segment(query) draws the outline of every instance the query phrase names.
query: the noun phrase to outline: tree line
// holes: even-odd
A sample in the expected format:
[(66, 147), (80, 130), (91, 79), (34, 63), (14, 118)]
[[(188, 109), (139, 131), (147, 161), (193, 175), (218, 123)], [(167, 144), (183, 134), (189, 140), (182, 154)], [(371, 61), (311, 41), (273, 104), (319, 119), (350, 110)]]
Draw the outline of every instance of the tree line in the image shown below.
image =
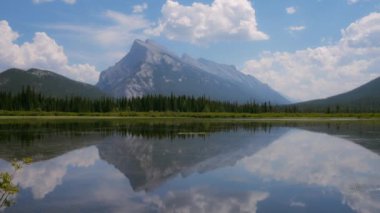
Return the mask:
[(176, 96), (172, 94), (168, 96), (160, 95), (147, 95), (142, 97), (124, 98), (120, 98), (104, 97), (96, 99), (74, 96), (61, 98), (57, 97), (46, 96), (39, 92), (28, 86), (23, 88), (19, 93), (15, 93), (0, 91), (0, 110), (9, 111), (33, 111), (56, 112), (95, 112), (99, 113), (110, 112), (187, 112), (219, 112), (242, 113), (274, 113), (278, 112), (287, 113), (307, 113), (311, 112), (326, 113), (349, 113), (372, 112), (380, 112), (380, 103), (367, 104), (341, 105), (335, 104), (310, 106), (302, 104), (284, 105), (275, 105), (269, 102), (258, 103), (254, 101), (243, 103), (212, 100), (204, 96), (200, 97), (188, 96)]
[(290, 106), (286, 108), (274, 105), (269, 102), (260, 103), (252, 102), (241, 104), (237, 102), (219, 101), (212, 100), (206, 97), (181, 96), (169, 95), (171, 96), (155, 95), (147, 95), (142, 97), (124, 98), (103, 97), (98, 99), (93, 99), (75, 96), (62, 98), (46, 96), (36, 91), (32, 88), (28, 86), (23, 88), (19, 93), (13, 94), (10, 92), (0, 92), (0, 110), (13, 111), (35, 111), (58, 112), (143, 112), (164, 112), (168, 111), (175, 112), (223, 112), (246, 113), (260, 113), (285, 111), (290, 112), (296, 112), (295, 106)]

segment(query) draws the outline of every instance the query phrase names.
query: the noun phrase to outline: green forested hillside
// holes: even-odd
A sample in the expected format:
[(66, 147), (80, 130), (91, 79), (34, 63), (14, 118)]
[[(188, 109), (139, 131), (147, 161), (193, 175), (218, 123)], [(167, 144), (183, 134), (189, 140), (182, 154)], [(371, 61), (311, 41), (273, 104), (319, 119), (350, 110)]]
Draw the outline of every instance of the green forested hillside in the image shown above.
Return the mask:
[(176, 96), (172, 94), (167, 96), (159, 95), (147, 95), (142, 97), (128, 98), (124, 97), (118, 98), (106, 97), (103, 93), (93, 86), (68, 79), (52, 72), (33, 69), (26, 71), (15, 69), (10, 69), (0, 74), (0, 110), (13, 111), (43, 111), (76, 112), (148, 112), (152, 111), (159, 112), (234, 112), (255, 113), (280, 112), (293, 113), (312, 112), (337, 113), (380, 112), (380, 77), (362, 86), (349, 92), (328, 98), (289, 105), (274, 105), (269, 102), (259, 103), (256, 102), (242, 103), (212, 100), (204, 96), (197, 98), (193, 96)]
[(43, 70), (35, 69), (30, 69), (26, 71), (20, 69), (16, 69), (12, 68), (0, 73), (0, 91), (6, 92), (10, 92), (14, 94), (20, 93), (23, 87), (25, 88), (28, 86), (32, 88), (36, 92), (43, 94), (44, 96), (48, 96), (57, 97), (61, 98), (69, 96), (78, 96), (88, 98), (99, 98), (105, 95), (104, 93), (94, 86), (80, 82), (76, 81), (70, 79), (60, 75), (53, 72)]
[(380, 77), (375, 79), (351, 91), (324, 99), (315, 100), (296, 104), (298, 111), (306, 111), (335, 112), (380, 112)]

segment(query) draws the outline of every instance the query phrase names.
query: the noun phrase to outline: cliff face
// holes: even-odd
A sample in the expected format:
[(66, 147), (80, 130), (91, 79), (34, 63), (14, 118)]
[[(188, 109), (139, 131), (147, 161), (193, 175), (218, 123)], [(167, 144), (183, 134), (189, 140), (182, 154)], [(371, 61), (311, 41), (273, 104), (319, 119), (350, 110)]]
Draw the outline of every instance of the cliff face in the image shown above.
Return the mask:
[(129, 53), (121, 60), (113, 66), (102, 72), (97, 86), (105, 92), (116, 97), (136, 97), (148, 94), (176, 95), (205, 96), (217, 100), (245, 102), (252, 101), (261, 102), (270, 101), (273, 103), (288, 103), (288, 101), (278, 93), (266, 85), (251, 76), (246, 75), (240, 72), (233, 66), (220, 64), (204, 59), (194, 59), (187, 55), (179, 57), (166, 49), (149, 40), (145, 41), (136, 40), (133, 45)]

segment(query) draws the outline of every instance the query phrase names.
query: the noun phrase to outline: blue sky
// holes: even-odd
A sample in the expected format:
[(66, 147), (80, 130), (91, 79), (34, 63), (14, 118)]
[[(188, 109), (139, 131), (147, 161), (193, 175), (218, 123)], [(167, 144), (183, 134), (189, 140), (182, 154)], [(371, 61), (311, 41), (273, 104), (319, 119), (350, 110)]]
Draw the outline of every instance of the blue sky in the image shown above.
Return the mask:
[(348, 90), (378, 76), (380, 71), (375, 69), (380, 63), (378, 48), (380, 49), (380, 0), (262, 0), (200, 0), (196, 1), (178, 0), (156, 0), (152, 1), (118, 0), (0, 0), (0, 30), (3, 34), (0, 38), (0, 66), (2, 70), (14, 66), (22, 68), (36, 67), (53, 70), (72, 78), (92, 83), (96, 83), (99, 72), (111, 66), (127, 53), (134, 39), (152, 39), (179, 54), (187, 53), (195, 57), (203, 57), (222, 63), (234, 65), (246, 73), (256, 77), (292, 99), (305, 100), (324, 97)]

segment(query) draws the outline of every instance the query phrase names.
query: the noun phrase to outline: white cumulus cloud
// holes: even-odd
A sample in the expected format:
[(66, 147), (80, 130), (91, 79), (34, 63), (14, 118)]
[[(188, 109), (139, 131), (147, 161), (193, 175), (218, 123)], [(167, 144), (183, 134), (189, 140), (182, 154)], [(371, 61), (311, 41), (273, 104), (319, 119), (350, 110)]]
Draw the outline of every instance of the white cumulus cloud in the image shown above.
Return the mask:
[(138, 5), (134, 5), (133, 8), (133, 13), (141, 13), (145, 11), (148, 7), (148, 4), (144, 2), (144, 3)]
[(19, 34), (11, 29), (7, 21), (3, 20), (0, 23), (0, 34), (2, 35), (0, 38), (0, 70), (3, 71), (6, 69), (14, 67), (23, 69), (36, 68), (50, 70), (73, 79), (90, 83), (96, 83), (99, 76), (99, 72), (97, 72), (95, 67), (88, 64), (75, 64), (73, 65), (69, 64), (67, 56), (65, 55), (63, 47), (57, 44), (54, 39), (53, 39), (43, 32), (36, 32), (33, 39), (31, 42), (26, 42), (20, 45), (16, 43), (17, 39), (19, 38)]
[(288, 27), (288, 30), (293, 31), (302, 31), (306, 29), (306, 27), (301, 25), (299, 26), (292, 26)]
[(170, 39), (175, 40), (188, 41), (194, 43), (212, 42), (218, 40), (236, 39), (257, 40), (265, 40), (269, 39), (269, 36), (259, 30), (255, 14), (255, 10), (249, 0), (214, 0), (210, 5), (198, 2), (195, 2), (190, 6), (181, 5), (180, 3), (173, 0), (167, 0), (161, 10), (162, 15), (156, 27), (146, 31), (149, 34), (158, 36), (159, 35), (163, 35)]
[(287, 14), (293, 14), (297, 12), (295, 11), (297, 11), (295, 7), (288, 7), (285, 9)]
[(342, 35), (340, 40), (330, 45), (304, 49), (293, 52), (266, 52), (258, 59), (250, 60), (246, 62), (243, 72), (253, 75), (262, 81), (269, 84), (275, 89), (293, 98), (300, 100), (305, 100), (317, 98), (322, 98), (347, 91), (379, 76), (380, 58), (380, 13), (372, 13), (349, 25), (346, 29), (342, 30)]

